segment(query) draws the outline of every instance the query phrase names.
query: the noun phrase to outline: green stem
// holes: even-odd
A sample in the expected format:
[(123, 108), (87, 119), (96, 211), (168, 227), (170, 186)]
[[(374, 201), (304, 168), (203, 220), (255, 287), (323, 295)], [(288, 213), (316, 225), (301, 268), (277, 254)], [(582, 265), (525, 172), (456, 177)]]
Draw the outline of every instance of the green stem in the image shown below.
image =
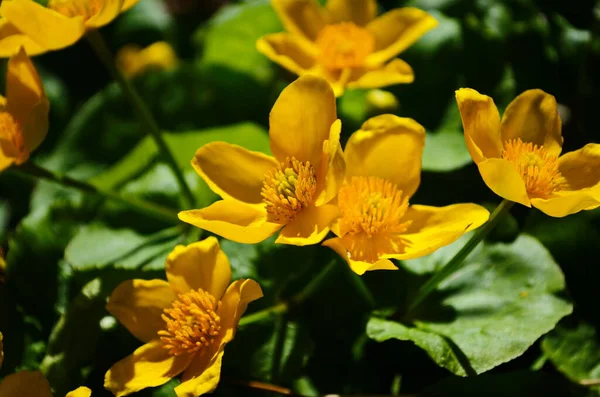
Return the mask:
[(361, 277), (355, 273), (350, 269), (349, 274), (350, 272), (349, 276), (352, 282), (355, 286), (357, 290), (371, 309), (375, 308), (376, 304), (375, 298), (374, 298), (369, 289)]
[(262, 321), (278, 314), (282, 314), (287, 312), (289, 308), (288, 304), (285, 302), (281, 302), (281, 303), (259, 311), (243, 317), (240, 319), (239, 324), (240, 327), (250, 324)]
[(102, 190), (88, 183), (77, 180), (65, 175), (58, 174), (38, 166), (30, 161), (18, 167), (14, 167), (10, 169), (24, 175), (43, 179), (68, 187), (74, 188), (82, 192), (100, 195), (106, 198), (119, 202), (136, 211), (154, 218), (163, 221), (173, 224), (179, 224), (177, 213), (170, 209), (151, 203), (132, 198), (126, 197), (114, 192)]
[(409, 308), (409, 312), (416, 308), (428, 296), (437, 288), (439, 284), (449, 276), (457, 271), (462, 265), (464, 260), (472, 251), (494, 228), (503, 215), (508, 212), (514, 203), (505, 199), (498, 206), (493, 212), (488, 220), (482, 227), (478, 229), (468, 242), (463, 247), (450, 261), (421, 287)]
[(87, 34), (87, 38), (96, 54), (110, 73), (120, 86), (123, 92), (130, 102), (137, 116), (142, 123), (143, 127), (152, 137), (164, 159), (175, 176), (181, 191), (185, 209), (192, 208), (195, 200), (191, 190), (188, 185), (173, 155), (162, 136), (160, 129), (146, 105), (133, 86), (124, 76), (115, 65), (113, 56), (98, 30), (90, 30)]

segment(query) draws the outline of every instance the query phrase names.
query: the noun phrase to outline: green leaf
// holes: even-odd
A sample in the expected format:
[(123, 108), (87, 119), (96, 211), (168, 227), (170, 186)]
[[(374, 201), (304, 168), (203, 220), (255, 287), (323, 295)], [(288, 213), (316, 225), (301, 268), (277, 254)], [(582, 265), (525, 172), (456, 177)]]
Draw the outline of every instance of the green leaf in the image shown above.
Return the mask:
[(545, 355), (556, 367), (561, 372), (568, 378), (574, 382), (585, 385), (585, 384), (596, 383), (591, 389), (600, 395), (600, 346), (600, 342), (596, 330), (590, 325), (586, 323), (581, 323), (574, 327), (570, 327), (565, 324), (561, 323), (543, 339), (541, 346)]
[[(441, 284), (434, 299), (429, 299), (411, 316), (400, 321), (371, 317), (367, 327), (367, 333), (372, 339), (381, 342), (391, 339), (411, 341), (423, 349), (439, 365), (458, 375), (464, 376), (482, 373), (522, 355), (538, 338), (552, 329), (561, 318), (572, 312), (572, 305), (559, 295), (564, 292), (565, 284), (563, 274), (546, 249), (535, 239), (526, 235), (522, 235), (512, 243), (479, 246), (466, 260), (463, 268)], [(462, 239), (452, 245), (442, 248), (430, 256), (407, 262), (406, 268), (434, 270), (445, 264), (464, 243)]]
[(159, 0), (144, 0), (139, 2), (119, 18), (111, 26), (112, 30), (112, 37), (118, 39), (121, 46), (132, 42), (148, 45), (155, 41), (164, 40), (168, 34), (174, 23), (173, 17), (169, 13), (163, 2)]

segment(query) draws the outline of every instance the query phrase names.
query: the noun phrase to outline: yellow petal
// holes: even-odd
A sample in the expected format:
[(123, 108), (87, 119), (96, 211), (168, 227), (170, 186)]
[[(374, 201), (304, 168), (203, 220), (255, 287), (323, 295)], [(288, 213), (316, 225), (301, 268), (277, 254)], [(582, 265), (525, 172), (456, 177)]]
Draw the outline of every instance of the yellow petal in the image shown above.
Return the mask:
[(22, 48), (18, 53), (9, 59), (7, 73), (6, 90), (7, 110), (21, 123), (25, 146), (29, 152), (35, 150), (44, 139), (48, 129), (48, 119), (49, 103), (46, 97), (41, 80), (35, 68)]
[(8, 168), (13, 164), (15, 163), (15, 158), (10, 156), (10, 155), (5, 154), (5, 150), (3, 148), (2, 140), (0, 140), (0, 172)]
[[(3, 345), (3, 336), (1, 332), (0, 333), (0, 369), (2, 366), (4, 358)], [(4, 259), (0, 257), (0, 270), (2, 273), (4, 270), (2, 267), (2, 262), (5, 260)]]
[(337, 118), (335, 96), (329, 83), (324, 79), (310, 75), (306, 75), (299, 78), (284, 89), (275, 103), (270, 114), (270, 137), (271, 151), (280, 162), (284, 162), (286, 157), (294, 157), (300, 161), (310, 161), (315, 168), (319, 167), (324, 142), (329, 138), (331, 126)]
[(394, 59), (384, 66), (374, 70), (364, 71), (364, 73), (352, 78), (348, 84), (348, 88), (362, 88), (367, 89), (384, 87), (397, 84), (408, 83), (412, 83), (414, 80), (414, 74), (412, 68), (404, 61), (400, 59)]
[(134, 336), (143, 342), (147, 342), (153, 339), (157, 338), (157, 332), (164, 328), (165, 324), (161, 317), (164, 309), (170, 306), (173, 301), (176, 297), (169, 283), (163, 280), (147, 280), (135, 279), (123, 282), (113, 291), (106, 307), (107, 311), (117, 318)]
[(94, 15), (85, 22), (86, 26), (91, 29), (96, 29), (101, 27), (109, 23), (118, 16), (121, 11), (123, 4), (123, 0), (102, 0), (102, 6), (97, 14)]
[(219, 300), (225, 291), (231, 279), (231, 270), (228, 258), (220, 248), (217, 238), (211, 236), (203, 240), (186, 246), (180, 245), (176, 246), (166, 259), (166, 272), (168, 281), (177, 293), (183, 293), (193, 290), (202, 289), (210, 294)]
[(584, 210), (590, 210), (598, 208), (600, 205), (600, 199), (596, 194), (596, 198), (589, 189), (584, 189), (582, 190), (559, 192), (552, 197), (547, 199), (533, 198), (531, 201), (532, 206), (540, 210), (546, 214), (553, 217), (563, 217)]
[(478, 164), (488, 158), (497, 158), (501, 157), (503, 149), (503, 145), (500, 134), (500, 116), (492, 98), (469, 88), (461, 88), (455, 92), (456, 100), (461, 117), (465, 136), (465, 141), (468, 149), (475, 163)]
[(310, 46), (308, 46), (297, 36), (284, 32), (262, 36), (256, 43), (257, 50), (262, 53), (270, 59), (282, 66), (291, 72), (300, 76), (315, 66), (315, 59), (314, 55), (310, 50)]
[(86, 387), (80, 387), (68, 393), (65, 397), (91, 397), (91, 393), (92, 394), (90, 389)]
[(197, 355), (186, 371), (184, 373), (182, 377), (182, 382), (179, 386), (175, 387), (175, 392), (178, 397), (194, 397), (209, 393), (215, 390), (220, 380), (221, 368), (224, 351), (221, 346), (217, 353), (211, 356), (207, 355)]
[(444, 246), (454, 242), (464, 234), (479, 227), (489, 219), (489, 212), (484, 208), (475, 204), (466, 203), (464, 204), (456, 204), (443, 207), (435, 207), (419, 205), (414, 205), (409, 208), (403, 220), (412, 222), (407, 231), (400, 236), (406, 242), (396, 253), (383, 256), (388, 258), (403, 259), (410, 259), (425, 256)]
[(144, 72), (149, 69), (168, 70), (173, 68), (177, 65), (179, 61), (174, 50), (168, 42), (162, 41), (158, 41), (142, 49), (138, 46), (134, 44), (129, 44), (124, 46), (117, 52), (115, 61), (118, 67), (126, 77), (131, 78)]
[(325, 24), (324, 10), (317, 4), (316, 0), (271, 0), (272, 5), (279, 17), (287, 32), (297, 35), (308, 41), (314, 41), (318, 34)]
[(249, 205), (235, 200), (220, 200), (203, 209), (195, 210), (183, 211), (178, 214), (180, 220), (211, 232), (227, 239), (242, 243), (251, 244), (261, 242), (276, 233), (283, 225), (272, 223), (267, 221), (267, 215), (264, 206)]
[(124, 12), (128, 10), (137, 4), (139, 0), (125, 0), (121, 9), (121, 12)]
[(19, 31), (28, 36), (36, 43), (40, 46), (49, 50), (57, 50), (72, 45), (82, 37), (85, 32), (85, 27), (83, 17), (79, 16), (71, 18), (65, 16), (41, 5), (32, 0), (3, 0), (0, 9), (0, 14), (16, 27)]
[(294, 219), (294, 220), (284, 227), (277, 238), (276, 243), (296, 245), (299, 246), (310, 245), (319, 243), (327, 234), (333, 221), (339, 216), (339, 210), (337, 206), (330, 204), (326, 204), (320, 207), (312, 206), (303, 209)]
[(177, 356), (170, 355), (160, 340), (154, 340), (134, 350), (134, 353), (114, 364), (105, 375), (104, 387), (113, 393), (117, 397), (124, 396), (146, 388), (159, 386), (165, 383), (185, 370), (193, 358), (193, 355), (188, 354), (184, 354)]
[(393, 58), (410, 46), (427, 32), (438, 25), (438, 22), (428, 13), (419, 9), (410, 7), (405, 7), (392, 10), (381, 15), (370, 22), (366, 27), (369, 32), (374, 35), (376, 43), (376, 51), (367, 57), (365, 63), (370, 66), (380, 65)]
[(337, 237), (326, 240), (323, 245), (331, 248), (335, 251), (347, 262), (350, 267), (356, 274), (361, 275), (367, 271), (378, 270), (399, 270), (389, 259), (379, 259), (372, 263), (364, 261), (360, 261), (352, 259), (346, 246), (342, 238)]
[(558, 165), (561, 175), (566, 179), (568, 190), (578, 190), (587, 188), (600, 189), (600, 144), (587, 144), (583, 148), (565, 154), (558, 159)]
[(561, 152), (563, 141), (561, 130), (562, 126), (554, 96), (550, 95), (539, 89), (535, 89), (525, 91), (517, 97), (509, 104), (504, 113), (502, 119), (501, 131), (502, 141), (519, 138), (524, 142), (530, 142), (542, 146), (553, 155), (558, 156)]
[(33, 56), (46, 52), (46, 49), (35, 42), (31, 38), (17, 30), (10, 22), (3, 18), (4, 19), (0, 19), (0, 58), (4, 58), (9, 57), (17, 53), (22, 46), (28, 55)]
[(343, 152), (339, 143), (341, 131), (341, 120), (336, 120), (331, 127), (329, 139), (324, 142), (320, 167), (317, 176), (317, 186), (316, 190), (317, 198), (314, 205), (320, 206), (331, 201), (337, 194), (341, 185), (343, 184), (345, 173), (345, 162)]
[(221, 319), (221, 334), (222, 332), (221, 346), (233, 340), (240, 319), (246, 310), (248, 304), (253, 301), (263, 297), (263, 293), (261, 287), (256, 281), (249, 279), (239, 279), (230, 284), (221, 300), (221, 305), (218, 310), (218, 314)]
[(485, 183), (494, 193), (503, 198), (529, 207), (531, 206), (524, 181), (512, 163), (506, 160), (497, 158), (493, 158), (484, 161), (478, 164), (479, 171)]
[(360, 26), (364, 26), (373, 19), (374, 19), (377, 13), (377, 2), (374, 0), (363, 0), (359, 1), (353, 0), (328, 0), (326, 4), (327, 16), (327, 23), (336, 23), (348, 21)]
[(346, 170), (346, 179), (355, 176), (375, 176), (386, 179), (396, 184), (406, 196), (412, 196), (419, 186), (421, 170), (421, 159), (425, 141), (425, 129), (413, 119), (399, 117), (389, 114), (385, 114), (368, 119), (349, 139), (345, 147)]
[(240, 146), (223, 142), (211, 142), (199, 148), (192, 160), (192, 165), (196, 171), (214, 192), (224, 198), (232, 198), (246, 203), (255, 204), (262, 203), (261, 191), (265, 174), (270, 170), (279, 166), (278, 162), (273, 158), (262, 153), (248, 150)]
[(6, 376), (0, 384), (0, 397), (52, 397), (50, 386), (48, 382), (42, 373), (38, 371), (22, 371), (17, 373)]

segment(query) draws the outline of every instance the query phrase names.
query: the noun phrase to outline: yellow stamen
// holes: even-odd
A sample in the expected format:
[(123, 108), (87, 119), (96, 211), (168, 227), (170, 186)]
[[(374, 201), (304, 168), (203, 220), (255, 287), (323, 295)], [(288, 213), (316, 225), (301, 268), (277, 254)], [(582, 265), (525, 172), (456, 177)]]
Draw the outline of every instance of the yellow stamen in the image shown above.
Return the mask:
[(221, 329), (220, 318), (216, 312), (221, 305), (213, 296), (199, 288), (179, 295), (177, 300), (173, 302), (171, 307), (164, 310), (162, 317), (167, 328), (158, 332), (164, 348), (169, 350), (169, 354), (176, 355), (197, 352), (211, 345), (217, 337)]
[(268, 216), (268, 220), (275, 223), (286, 224), (293, 220), (298, 213), (308, 206), (311, 202), (316, 189), (316, 177), (314, 169), (310, 162), (300, 162), (293, 157), (289, 158), (278, 167), (271, 170), (265, 175), (261, 194), (263, 198)]
[(530, 197), (539, 198), (547, 198), (563, 187), (565, 181), (558, 169), (558, 165), (557, 156), (552, 155), (542, 146), (534, 145), (532, 142), (524, 143), (520, 138), (507, 140), (504, 144), (504, 149), (502, 154), (502, 158), (512, 162), (525, 183), (527, 191)]
[(47, 7), (53, 10), (68, 17), (82, 16), (86, 20), (97, 14), (102, 8), (103, 4), (103, 0), (50, 0)]
[(29, 157), (29, 153), (25, 145), (21, 124), (9, 113), (5, 111), (0, 111), (0, 146), (6, 156), (16, 159), (16, 163), (20, 164), (26, 161)]
[(362, 66), (366, 57), (374, 51), (375, 47), (375, 39), (372, 34), (365, 29), (350, 22), (343, 22), (338, 24), (326, 25), (319, 33), (316, 42), (319, 52), (319, 60), (322, 65), (329, 69), (340, 69), (358, 67)]

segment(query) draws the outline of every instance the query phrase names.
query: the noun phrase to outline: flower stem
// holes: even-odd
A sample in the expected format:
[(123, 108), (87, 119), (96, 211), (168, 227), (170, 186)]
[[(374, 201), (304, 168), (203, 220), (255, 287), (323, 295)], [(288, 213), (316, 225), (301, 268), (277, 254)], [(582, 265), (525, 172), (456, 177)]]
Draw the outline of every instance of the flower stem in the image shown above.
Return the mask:
[(120, 86), (125, 96), (127, 97), (144, 128), (152, 137), (164, 159), (175, 176), (181, 191), (185, 209), (192, 208), (194, 201), (194, 197), (173, 155), (162, 136), (159, 127), (148, 108), (132, 84), (124, 76), (115, 65), (113, 56), (98, 30), (90, 30), (87, 34), (87, 38), (96, 54), (113, 77)]
[(496, 208), (491, 215), (488, 221), (480, 228), (479, 228), (471, 238), (455, 256), (442, 268), (429, 279), (419, 290), (415, 298), (409, 308), (409, 312), (416, 308), (428, 296), (435, 290), (442, 281), (455, 272), (462, 266), (464, 260), (472, 251), (489, 233), (495, 227), (502, 216), (508, 212), (514, 203), (505, 199)]
[(257, 322), (260, 322), (270, 317), (278, 314), (282, 314), (287, 312), (289, 308), (288, 304), (286, 302), (282, 302), (278, 304), (259, 311), (243, 317), (240, 319), (239, 324), (240, 327)]
[(40, 167), (30, 161), (18, 167), (10, 168), (21, 174), (32, 177), (44, 179), (64, 186), (74, 188), (82, 192), (100, 195), (104, 197), (121, 203), (134, 210), (159, 220), (174, 224), (179, 224), (177, 213), (170, 209), (155, 204), (140, 200), (126, 197), (114, 192), (102, 190), (88, 183), (77, 180), (65, 175), (58, 174), (44, 168)]

